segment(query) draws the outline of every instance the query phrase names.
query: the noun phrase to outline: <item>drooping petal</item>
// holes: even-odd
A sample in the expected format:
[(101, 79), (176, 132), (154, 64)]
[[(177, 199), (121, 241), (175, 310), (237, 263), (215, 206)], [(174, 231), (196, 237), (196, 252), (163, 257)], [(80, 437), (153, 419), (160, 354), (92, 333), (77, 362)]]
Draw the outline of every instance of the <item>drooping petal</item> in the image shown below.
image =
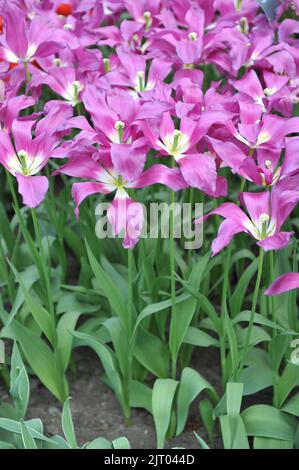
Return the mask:
[(18, 183), (18, 191), (22, 196), (23, 200), (23, 204), (28, 206), (31, 208), (35, 208), (43, 201), (48, 190), (49, 184), (48, 179), (44, 176), (25, 176), (21, 174), (16, 174), (16, 178)]
[(197, 188), (209, 194), (214, 194), (216, 190), (216, 186), (217, 174), (215, 160), (214, 158), (206, 154), (200, 154), (196, 155), (188, 155), (179, 159), (179, 165), (183, 176), (187, 183), (192, 187)]
[(144, 217), (144, 212), (142, 204), (136, 202), (129, 198), (125, 190), (119, 189), (117, 192), (113, 201), (110, 205), (107, 212), (107, 216), (112, 228), (114, 234), (117, 235), (123, 236), (123, 248), (132, 249), (138, 241), (142, 232)]
[(245, 230), (240, 224), (238, 224), (231, 219), (226, 219), (220, 224), (217, 236), (213, 241), (211, 247), (213, 256), (220, 252), (224, 247), (228, 246), (234, 236), (235, 235)]
[(282, 249), (288, 245), (291, 237), (294, 233), (295, 232), (280, 232), (270, 237), (265, 238), (265, 239), (258, 242), (257, 245), (258, 245), (264, 249), (265, 251), (276, 250)]
[(143, 146), (140, 147), (134, 144), (112, 144), (111, 149), (111, 158), (115, 169), (118, 174), (122, 176), (125, 181), (131, 182), (137, 179), (141, 174), (143, 170), (146, 158), (146, 148)]
[(79, 205), (89, 196), (100, 193), (101, 194), (107, 194), (111, 192), (111, 190), (108, 190), (106, 186), (101, 183), (95, 182), (81, 182), (77, 183), (74, 183), (72, 187), (72, 196), (74, 200), (75, 204), (75, 214), (78, 219), (79, 213)]
[(289, 291), (295, 289), (299, 288), (299, 273), (291, 272), (280, 276), (265, 290), (264, 294), (269, 296), (273, 296), (281, 294)]
[(137, 188), (141, 188), (155, 184), (162, 184), (176, 191), (186, 188), (188, 185), (185, 180), (182, 176), (181, 171), (177, 168), (170, 168), (164, 165), (160, 164), (155, 164), (143, 172), (138, 179), (127, 186), (128, 187)]

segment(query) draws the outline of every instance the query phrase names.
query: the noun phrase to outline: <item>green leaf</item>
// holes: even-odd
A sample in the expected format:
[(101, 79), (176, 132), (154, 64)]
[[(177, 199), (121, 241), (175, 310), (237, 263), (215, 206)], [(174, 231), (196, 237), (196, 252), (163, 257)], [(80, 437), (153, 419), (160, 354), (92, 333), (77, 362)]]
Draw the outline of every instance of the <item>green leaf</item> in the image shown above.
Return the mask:
[(257, 270), (258, 264), (258, 259), (255, 259), (245, 270), (242, 274), (238, 282), (233, 294), (231, 298), (231, 313), (233, 317), (237, 315), (240, 311), (250, 282), (255, 274)]
[[(54, 354), (44, 341), (36, 334), (34, 333), (28, 328), (22, 325), (18, 321), (13, 320), (9, 327), (4, 327), (1, 332), (1, 337), (6, 337), (18, 341), (27, 360), (35, 373), (46, 387), (62, 402), (66, 399), (68, 389), (66, 380), (62, 370), (60, 370)], [(0, 307), (0, 317), (4, 325), (9, 317)]]
[(287, 398), (294, 388), (294, 387), (299, 385), (299, 366), (291, 363), (288, 363), (285, 368), (277, 386), (277, 404), (280, 409)]
[(176, 435), (179, 435), (183, 430), (185, 426), (187, 419), (189, 408), (194, 399), (199, 395), (202, 391), (207, 390), (212, 398), (217, 401), (218, 397), (216, 392), (213, 386), (196, 371), (191, 368), (187, 367), (182, 370), (181, 378), (178, 389), (177, 398), (177, 424)]
[(57, 339), (58, 337), (57, 349), (63, 371), (67, 370), (69, 363), (74, 339), (71, 332), (75, 329), (78, 320), (80, 316), (80, 312), (70, 312), (62, 315), (59, 320), (57, 326)]
[(26, 414), (27, 409), (29, 400), (30, 388), (28, 376), (27, 372), (18, 349), (17, 343), (14, 342), (13, 350), (11, 359), (10, 382), (10, 394), (13, 399), (16, 409), (17, 414), (19, 418), (23, 418)]
[(216, 422), (214, 416), (214, 407), (212, 403), (209, 399), (204, 399), (199, 401), (199, 410), (201, 418), (206, 429), (208, 433), (210, 439), (212, 442), (215, 424)]
[(184, 343), (189, 344), (200, 347), (208, 347), (213, 346), (218, 347), (219, 345), (219, 341), (210, 335), (205, 332), (204, 331), (192, 326), (190, 326), (187, 330), (186, 334), (183, 341)]
[(192, 432), (194, 433), (196, 440), (197, 440), (199, 444), (202, 449), (210, 449), (210, 448), (206, 442), (194, 431)]
[(130, 406), (136, 408), (142, 408), (146, 409), (149, 413), (152, 413), (152, 390), (146, 385), (134, 379), (131, 383), (130, 396)]
[(244, 369), (243, 370), (240, 377), (240, 382), (244, 383), (244, 388), (243, 395), (246, 396), (254, 394), (260, 391), (273, 385), (273, 372), (271, 367), (267, 364), (260, 363), (262, 364), (255, 366), (251, 366)]
[(84, 448), (87, 449), (111, 449), (112, 447), (112, 445), (110, 441), (104, 438), (96, 438), (85, 446)]
[(21, 433), (22, 439), (24, 446), (25, 449), (37, 449), (36, 443), (35, 442), (33, 438), (29, 429), (26, 424), (22, 419), (20, 422)]
[(91, 335), (74, 331), (72, 334), (77, 338), (83, 341), (83, 343), (87, 345), (94, 350), (100, 359), (104, 369), (109, 379), (109, 381), (119, 401), (123, 408), (125, 407), (123, 391), (122, 384), (116, 364), (114, 355), (112, 351), (108, 347), (104, 345), (96, 338)]
[(169, 427), (173, 401), (178, 384), (178, 382), (172, 379), (157, 379), (154, 384), (152, 396), (152, 406), (154, 422), (156, 430), (157, 440), (157, 448), (160, 449), (164, 448), (165, 439), (168, 428)]
[(88, 244), (86, 244), (87, 248), (88, 257), (90, 262), (91, 267), (100, 285), (104, 295), (108, 300), (113, 310), (122, 320), (126, 327), (128, 320), (128, 313), (125, 301), (120, 292), (113, 281), (105, 272), (102, 268), (89, 248)]
[(56, 336), (55, 325), (53, 319), (48, 311), (41, 305), (38, 302), (30, 293), (25, 286), (23, 282), (21, 277), (13, 265), (9, 261), (9, 263), (14, 274), (21, 287), (27, 306), (30, 312), (34, 318), (36, 322), (48, 339), (53, 346), (56, 340)]
[(293, 449), (294, 445), (293, 441), (280, 440), (276, 439), (267, 438), (259, 437), (254, 437), (254, 443), (253, 445), (254, 449)]
[[(225, 449), (249, 449), (248, 438), (247, 440), (246, 431), (242, 418), (239, 415), (236, 419), (236, 426), (237, 426), (234, 438), (231, 433), (231, 427), (228, 415), (220, 416), (221, 436), (222, 434), (223, 444)], [(233, 446), (231, 445), (233, 441)]]
[(296, 419), (269, 405), (253, 405), (245, 410), (242, 414), (242, 417), (245, 425), (246, 431), (249, 436), (258, 436), (290, 441), (294, 441), (296, 426)]
[(230, 440), (231, 438), (230, 448), (234, 449), (235, 448), (249, 448), (249, 444), (247, 438), (245, 430), (244, 425), (240, 416), (240, 412), (243, 394), (243, 383), (228, 382), (226, 386), (226, 402), (228, 423), (230, 430)]
[(136, 342), (134, 350), (134, 354), (137, 360), (146, 368), (151, 372), (158, 377), (162, 378), (166, 378), (168, 376), (169, 358), (170, 360), (169, 354), (168, 345), (163, 343), (158, 337), (150, 333), (146, 330), (144, 328), (140, 327), (137, 334)]
[(72, 449), (76, 449), (77, 447), (77, 443), (74, 428), (71, 412), (70, 406), (70, 402), (71, 398), (69, 397), (64, 403), (63, 407), (62, 416), (62, 428), (67, 441)]
[(299, 392), (295, 395), (283, 406), (282, 411), (283, 411), (292, 415), (299, 417)]
[(120, 437), (112, 441), (112, 445), (114, 449), (131, 449), (130, 443), (126, 437)]

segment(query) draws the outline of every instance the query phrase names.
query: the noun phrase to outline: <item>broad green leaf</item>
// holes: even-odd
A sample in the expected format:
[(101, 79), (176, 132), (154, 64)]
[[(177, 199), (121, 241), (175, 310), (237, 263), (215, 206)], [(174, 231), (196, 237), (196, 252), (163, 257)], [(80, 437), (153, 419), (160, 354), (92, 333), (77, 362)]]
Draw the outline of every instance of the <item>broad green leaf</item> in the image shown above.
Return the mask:
[(124, 377), (127, 377), (128, 373), (129, 361), (130, 363), (128, 336), (126, 330), (120, 318), (116, 317), (112, 317), (104, 321), (103, 325), (107, 330), (111, 339), (119, 367)]
[(67, 313), (64, 313), (60, 318), (57, 325), (57, 336), (58, 340), (57, 349), (63, 371), (67, 370), (69, 364), (74, 338), (71, 332), (75, 329), (77, 322), (80, 316), (80, 312), (71, 312)]
[(184, 343), (189, 344), (196, 346), (202, 347), (219, 346), (219, 341), (210, 335), (205, 332), (204, 331), (192, 326), (190, 326), (187, 330), (186, 334), (183, 341)]
[(97, 338), (87, 334), (74, 331), (72, 334), (77, 338), (81, 339), (83, 342), (94, 350), (98, 356), (108, 377), (112, 387), (119, 401), (124, 408), (123, 392), (122, 383), (118, 372), (113, 353), (108, 347), (99, 342)]
[[(4, 327), (1, 332), (1, 337), (4, 337), (16, 340), (20, 345), (28, 362), (43, 384), (62, 402), (66, 399), (68, 391), (67, 383), (63, 371), (59, 369), (59, 363), (58, 365), (54, 354), (44, 341), (36, 334), (26, 327), (22, 325), (14, 319), (9, 327)], [(4, 323), (8, 320), (8, 316), (0, 307), (0, 317)]]
[(293, 449), (294, 445), (293, 441), (289, 441), (276, 439), (259, 437), (254, 437), (254, 441), (253, 448), (256, 449)]
[(245, 270), (242, 275), (237, 284), (233, 294), (231, 298), (231, 313), (234, 318), (240, 311), (250, 282), (254, 276), (257, 270), (258, 264), (258, 259), (255, 259)]
[(244, 387), (243, 395), (246, 396), (254, 394), (260, 391), (273, 385), (273, 373), (272, 369), (269, 365), (261, 363), (260, 365), (255, 366), (251, 366), (243, 369), (239, 381), (243, 383)]
[(146, 368), (151, 372), (158, 377), (162, 378), (166, 378), (168, 375), (169, 360), (170, 360), (169, 354), (168, 345), (163, 343), (158, 337), (148, 332), (144, 328), (140, 327), (137, 334), (136, 342), (134, 350), (134, 354), (137, 360)]
[(21, 277), (13, 265), (9, 263), (14, 274), (22, 289), (26, 304), (30, 312), (34, 318), (36, 322), (48, 339), (53, 346), (56, 339), (56, 334), (54, 321), (50, 314), (30, 293), (25, 286), (23, 282)]
[(294, 441), (296, 426), (296, 419), (292, 416), (290, 416), (283, 412), (269, 405), (253, 405), (245, 410), (241, 415), (245, 425), (246, 431), (249, 436), (259, 436), (290, 441)]
[[(146, 318), (154, 314), (162, 311), (167, 309), (171, 307), (172, 303), (171, 299), (167, 299), (167, 300), (156, 303), (149, 305), (142, 310), (138, 316), (136, 322), (134, 329), (133, 335), (136, 333), (137, 329), (142, 321)], [(176, 299), (176, 305), (190, 298), (189, 294), (183, 293), (185, 294), (180, 294)]]
[(164, 448), (165, 439), (166, 435), (170, 422), (173, 401), (178, 384), (178, 382), (172, 379), (157, 379), (154, 385), (152, 395), (152, 408), (157, 438), (157, 448), (160, 449)]
[[(243, 420), (240, 416), (237, 416), (236, 421), (236, 425), (237, 427), (234, 439), (232, 439), (230, 422), (228, 415), (220, 416), (221, 436), (222, 434), (223, 444), (225, 449), (249, 449), (249, 445)], [(233, 445), (231, 444), (233, 440)]]
[(209, 399), (204, 399), (199, 401), (199, 409), (200, 415), (206, 430), (207, 430), (210, 439), (212, 442), (214, 429), (216, 422), (214, 415), (214, 407), (212, 403)]
[(21, 420), (20, 422), (20, 426), (22, 439), (24, 446), (25, 449), (37, 449), (36, 443), (35, 442), (31, 434), (30, 430), (27, 426), (25, 422)]
[(69, 397), (64, 403), (63, 407), (62, 416), (62, 427), (65, 437), (69, 444), (72, 449), (76, 449), (77, 447), (77, 443), (74, 428), (71, 412), (70, 406), (70, 402), (71, 398)]
[(215, 402), (218, 399), (217, 394), (213, 386), (196, 371), (191, 368), (187, 367), (182, 370), (181, 378), (179, 384), (177, 396), (177, 424), (176, 435), (179, 435), (183, 430), (187, 419), (189, 408), (194, 399), (199, 395), (202, 391), (207, 390)]
[(229, 433), (231, 441), (230, 446), (233, 449), (240, 445), (241, 440), (242, 442), (242, 448), (249, 448), (246, 434), (243, 423), (240, 417), (240, 412), (243, 394), (243, 384), (234, 382), (228, 382), (226, 386), (226, 407), (227, 411), (228, 425), (230, 429), (230, 433)]
[(120, 437), (112, 441), (112, 445), (114, 449), (131, 449), (130, 443), (126, 437)]
[(239, 360), (239, 356), (237, 340), (235, 330), (233, 326), (232, 320), (230, 318), (227, 311), (225, 313), (225, 330), (227, 334), (228, 340), (231, 359), (232, 369), (234, 371), (236, 371), (238, 366)]
[(152, 390), (146, 385), (134, 379), (131, 383), (130, 396), (130, 406), (136, 408), (142, 408), (146, 409), (149, 413), (152, 413)]
[(104, 438), (97, 438), (87, 444), (84, 448), (87, 449), (111, 449), (112, 447), (112, 445), (110, 441)]
[[(284, 329), (276, 323), (273, 322), (259, 313), (255, 313), (254, 316), (254, 323), (257, 324), (269, 327), (269, 328), (278, 330), (279, 331), (284, 331)], [(243, 311), (234, 317), (233, 322), (235, 324), (241, 322), (248, 322), (250, 321), (251, 313), (250, 311)]]
[(17, 414), (20, 419), (26, 415), (29, 400), (30, 388), (29, 381), (27, 372), (18, 349), (17, 343), (15, 341), (13, 349), (11, 360), (10, 381), (10, 394), (13, 399), (16, 408)]
[(113, 281), (106, 273), (100, 265), (91, 251), (91, 250), (87, 244), (87, 251), (91, 267), (100, 285), (104, 295), (106, 296), (113, 310), (122, 320), (125, 326), (128, 322), (128, 313), (125, 301), (120, 292)]
[(298, 417), (299, 419), (299, 392), (298, 392), (282, 407), (282, 411)]
[(287, 398), (294, 388), (299, 385), (299, 366), (291, 363), (288, 363), (285, 368), (277, 386), (277, 400), (278, 400), (277, 404), (280, 409)]

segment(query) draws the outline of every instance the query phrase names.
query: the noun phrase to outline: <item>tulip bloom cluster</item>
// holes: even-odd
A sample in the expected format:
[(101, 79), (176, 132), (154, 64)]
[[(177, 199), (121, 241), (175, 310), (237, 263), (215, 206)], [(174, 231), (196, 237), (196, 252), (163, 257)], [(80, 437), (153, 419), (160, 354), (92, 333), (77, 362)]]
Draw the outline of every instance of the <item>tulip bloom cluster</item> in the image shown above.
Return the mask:
[[(124, 247), (131, 248), (138, 242), (138, 237), (130, 238), (128, 228), (131, 223), (142, 225), (142, 208), (131, 219), (126, 211), (138, 196), (138, 189), (159, 183), (175, 191), (194, 187), (212, 199), (227, 199), (208, 215), (217, 214), (224, 218), (211, 248), (214, 255), (229, 244), (235, 234), (243, 232), (254, 238), (265, 251), (281, 249), (289, 243), (292, 232), (283, 230), (282, 226), (299, 200), (299, 117), (293, 117), (299, 97), (298, 21), (288, 17), (287, 12), (298, 13), (298, 1), (278, 3), (276, 9), (264, 12), (256, 0), (179, 1), (175, 0), (108, 0), (104, 2), (93, 0), (43, 0), (1, 1), (0, 60), (0, 161), (3, 167), (15, 177), (25, 205), (34, 208), (45, 199), (49, 183), (43, 169), (53, 159), (67, 159), (52, 175), (63, 174), (81, 180), (73, 184), (72, 193), (78, 218), (80, 204), (90, 195), (115, 193), (108, 216), (116, 234), (124, 230)], [(231, 202), (230, 180), (240, 179), (239, 202)], [(119, 199), (122, 203), (121, 224), (115, 224)], [(50, 91), (51, 98), (42, 107), (45, 85)], [(149, 154), (160, 160), (155, 164)]]

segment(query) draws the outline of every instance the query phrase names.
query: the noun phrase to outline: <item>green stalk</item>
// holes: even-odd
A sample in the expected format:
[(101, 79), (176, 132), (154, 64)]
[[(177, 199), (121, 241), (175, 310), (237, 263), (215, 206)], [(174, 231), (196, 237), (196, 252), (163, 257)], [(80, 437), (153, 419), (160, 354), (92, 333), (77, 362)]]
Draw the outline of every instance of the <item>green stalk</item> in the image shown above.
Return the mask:
[(224, 273), (222, 290), (221, 307), (221, 326), (220, 349), (220, 355), (222, 375), (222, 386), (224, 389), (227, 378), (226, 361), (226, 340), (225, 319), (225, 315), (227, 311), (227, 297), (229, 285), (229, 271), (231, 263), (231, 259), (232, 245), (230, 244), (227, 249), (225, 257), (224, 252), (222, 252), (224, 269)]
[(128, 250), (128, 321), (127, 325), (128, 329), (128, 332), (131, 338), (132, 333), (133, 317), (133, 300), (134, 302), (133, 295), (133, 273), (134, 261), (133, 250), (129, 249)]
[(256, 310), (260, 286), (262, 274), (264, 257), (264, 251), (260, 246), (259, 254), (258, 269), (253, 297), (252, 304), (250, 319), (245, 340), (245, 344), (241, 355), (238, 372), (237, 373), (237, 381), (239, 381), (241, 373), (243, 369), (247, 354), (249, 350), (250, 343), (252, 332), (254, 321), (254, 317)]
[(27, 85), (28, 84), (31, 78), (31, 77), (28, 67), (28, 63), (26, 62), (24, 62), (24, 67), (27, 81)]
[(13, 305), (14, 299), (14, 293), (13, 286), (11, 282), (11, 280), (7, 267), (5, 254), (3, 248), (1, 241), (0, 242), (0, 258), (1, 262), (0, 263), (2, 266), (2, 270), (3, 276), (7, 285), (9, 301), (10, 301), (11, 305)]
[(37, 219), (35, 209), (31, 208), (31, 212), (32, 220), (33, 224), (39, 251), (41, 258), (42, 267), (44, 280), (46, 287), (48, 302), (48, 307), (49, 311), (54, 319), (54, 308), (52, 294), (50, 275), (50, 270), (48, 266), (47, 261), (42, 242), (42, 239)]
[[(269, 252), (269, 259), (270, 267), (269, 272), (270, 276), (269, 285), (274, 281), (274, 252), (275, 251), (271, 250)], [(269, 298), (271, 314), (272, 316), (272, 320), (275, 324), (276, 323), (276, 319), (275, 302), (275, 298), (274, 296), (270, 296)], [(275, 327), (272, 331), (273, 333), (273, 338), (276, 334), (276, 329)]]
[[(171, 309), (172, 335), (174, 339), (172, 343), (176, 344), (176, 291), (175, 268), (175, 251), (174, 228), (174, 213), (175, 193), (171, 189), (170, 198), (170, 202), (171, 206), (170, 211), (170, 243), (169, 247), (170, 257), (170, 268), (171, 290)], [(177, 360), (177, 356), (174, 351), (172, 354), (172, 376), (175, 380), (176, 376)]]

